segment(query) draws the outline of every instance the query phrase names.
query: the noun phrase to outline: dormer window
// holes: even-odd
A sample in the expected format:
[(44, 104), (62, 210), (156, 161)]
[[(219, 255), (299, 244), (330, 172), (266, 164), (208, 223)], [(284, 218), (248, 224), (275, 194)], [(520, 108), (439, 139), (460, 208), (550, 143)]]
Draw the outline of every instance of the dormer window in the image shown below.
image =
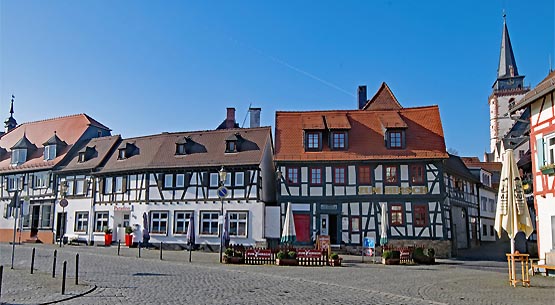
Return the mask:
[(345, 131), (335, 131), (331, 132), (331, 149), (336, 150), (343, 150), (347, 148), (347, 132)]
[(127, 143), (122, 143), (118, 148), (118, 160), (122, 160), (127, 159), (139, 153), (139, 149), (135, 144), (130, 142), (125, 142)]
[(236, 134), (229, 136), (226, 140), (226, 153), (235, 153), (238, 151), (237, 147), (237, 143), (240, 136), (237, 132)]
[(391, 130), (386, 131), (386, 140), (387, 148), (392, 149), (400, 149), (405, 148), (405, 131), (401, 129), (395, 129)]
[(322, 148), (322, 143), (321, 139), (322, 137), (322, 133), (317, 131), (307, 131), (305, 134), (305, 150), (308, 151), (320, 151)]
[(84, 152), (79, 152), (78, 157), (78, 163), (82, 163), (86, 161), (86, 153)]
[(186, 153), (185, 144), (176, 144), (176, 155), (185, 155)]
[(185, 137), (178, 139), (175, 144), (176, 144), (176, 148), (175, 153), (177, 155), (186, 155), (191, 152), (190, 151), (191, 148), (193, 144), (193, 139), (189, 136), (185, 136)]
[(25, 161), (26, 163), (27, 155), (27, 150), (25, 149), (16, 149), (12, 151), (11, 165), (19, 165), (24, 163)]
[(126, 159), (126, 152), (125, 148), (121, 148), (123, 149), (119, 149), (118, 152), (118, 160)]
[(56, 158), (56, 146), (54, 143), (53, 145), (49, 145), (45, 146), (44, 151), (44, 160), (47, 161), (52, 160)]

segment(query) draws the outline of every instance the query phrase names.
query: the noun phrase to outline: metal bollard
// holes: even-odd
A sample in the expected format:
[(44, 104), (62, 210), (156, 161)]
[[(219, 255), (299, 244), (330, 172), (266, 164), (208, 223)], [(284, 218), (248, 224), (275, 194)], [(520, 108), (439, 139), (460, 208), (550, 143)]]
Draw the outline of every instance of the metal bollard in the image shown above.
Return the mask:
[(0, 265), (0, 298), (1, 296), (2, 284), (3, 274), (3, 270), (4, 266), (2, 265)]
[(33, 274), (34, 267), (35, 255), (35, 248), (33, 248), (32, 251), (31, 266), (31, 268), (30, 273)]
[(141, 255), (141, 242), (139, 242), (138, 245), (138, 256), (140, 259)]
[(54, 250), (53, 264), (52, 271), (52, 277), (55, 278), (56, 268), (57, 252), (57, 250)]
[(163, 251), (162, 246), (163, 248), (163, 244), (164, 243), (160, 242), (160, 253), (159, 257), (160, 255), (160, 260), (163, 260)]
[(65, 293), (66, 277), (67, 260), (63, 262), (62, 279), (62, 295), (66, 294)]
[(120, 256), (120, 240), (118, 240), (118, 246), (117, 255)]
[(79, 254), (76, 254), (76, 258), (75, 275), (75, 285), (78, 285), (79, 269)]

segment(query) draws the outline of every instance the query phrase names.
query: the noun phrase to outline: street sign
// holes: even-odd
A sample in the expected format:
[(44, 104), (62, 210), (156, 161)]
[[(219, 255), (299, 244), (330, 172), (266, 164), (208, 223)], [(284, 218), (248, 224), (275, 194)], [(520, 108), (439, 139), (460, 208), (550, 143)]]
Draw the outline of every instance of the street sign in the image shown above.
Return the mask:
[(219, 198), (222, 199), (228, 196), (229, 192), (229, 190), (224, 186), (222, 186), (218, 188), (217, 193)]
[(59, 203), (62, 208), (64, 208), (68, 206), (68, 202), (67, 199), (63, 198), (64, 199), (61, 199)]
[(364, 252), (364, 255), (367, 256), (372, 256), (373, 254), (373, 249), (371, 248), (366, 248)]
[(363, 241), (363, 248), (375, 248), (375, 239), (372, 237), (365, 237)]

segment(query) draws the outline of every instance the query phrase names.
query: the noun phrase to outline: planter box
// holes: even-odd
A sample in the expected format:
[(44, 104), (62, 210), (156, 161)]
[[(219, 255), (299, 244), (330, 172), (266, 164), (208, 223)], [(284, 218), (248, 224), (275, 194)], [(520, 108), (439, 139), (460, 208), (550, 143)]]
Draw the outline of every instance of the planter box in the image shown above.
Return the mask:
[(133, 242), (133, 235), (131, 234), (126, 234), (125, 237), (125, 245), (129, 247), (131, 247), (133, 243), (132, 240)]
[(334, 259), (336, 260), (329, 259), (328, 264), (333, 267), (340, 267), (342, 263), (342, 259), (340, 258), (338, 259)]
[(555, 175), (555, 168), (543, 168), (545, 169), (541, 169), (542, 174), (548, 175), (552, 176)]
[(105, 240), (104, 238), (105, 244), (105, 246), (110, 246), (112, 242), (112, 234), (105, 234)]
[(297, 266), (298, 264), (298, 263), (297, 259), (292, 259), (286, 258), (288, 259), (276, 259), (276, 265), (281, 266)]
[(230, 257), (224, 256), (222, 260), (223, 263), (228, 264), (243, 264), (244, 262), (244, 258), (242, 257)]
[(393, 258), (388, 259), (382, 258), (382, 264), (387, 265), (399, 265), (400, 263), (400, 259), (396, 258), (397, 259), (391, 259)]
[(417, 256), (413, 258), (414, 262), (418, 264), (434, 264), (435, 262), (435, 257), (421, 256)]

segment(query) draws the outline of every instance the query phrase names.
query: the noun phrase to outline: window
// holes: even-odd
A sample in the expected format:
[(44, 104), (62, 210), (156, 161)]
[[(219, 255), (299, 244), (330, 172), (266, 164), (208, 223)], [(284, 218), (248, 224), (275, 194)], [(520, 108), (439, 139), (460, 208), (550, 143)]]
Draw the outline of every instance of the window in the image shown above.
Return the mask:
[(109, 212), (96, 212), (95, 215), (95, 227), (94, 231), (97, 232), (103, 232), (105, 228), (108, 228), (108, 226)]
[(56, 158), (56, 145), (48, 145), (44, 147), (44, 159), (45, 161), (52, 160)]
[(176, 178), (175, 187), (178, 188), (184, 187), (185, 183), (185, 175), (183, 174), (176, 174)]
[(421, 227), (423, 227), (428, 225), (427, 216), (427, 206), (422, 204), (420, 204), (414, 206), (413, 215), (413, 222), (414, 226)]
[(360, 231), (360, 216), (351, 216), (350, 227), (350, 232), (354, 232), (355, 233)]
[(321, 133), (319, 132), (306, 132), (306, 142), (305, 146), (307, 151), (317, 151), (321, 150)]
[(299, 184), (299, 168), (291, 167), (293, 168), (288, 168), (286, 169), (287, 175), (287, 183), (292, 185), (296, 185)]
[(555, 136), (550, 136), (552, 137), (547, 138), (547, 150), (548, 164), (555, 164)]
[(86, 161), (86, 153), (84, 152), (79, 152), (78, 157), (78, 163), (82, 163)]
[(410, 180), (412, 184), (423, 184), (424, 182), (424, 166), (420, 164), (410, 165)]
[(65, 183), (66, 187), (66, 190), (65, 195), (68, 196), (73, 196), (74, 194), (74, 182), (75, 182), (73, 178), (72, 179), (68, 179), (64, 182), (62, 179), (61, 183)]
[(247, 234), (248, 212), (228, 212), (229, 222), (229, 234), (230, 236), (239, 237), (247, 237)]
[(23, 227), (28, 228), (34, 228), (41, 229), (52, 228), (52, 204), (49, 202), (35, 202), (29, 205), (29, 213), (23, 217)]
[(6, 180), (6, 188), (8, 191), (12, 191), (16, 190), (17, 184), (16, 186), (18, 178), (14, 176), (8, 176)]
[(118, 193), (123, 193), (123, 177), (120, 176), (115, 178), (115, 192)]
[(398, 166), (385, 166), (385, 183), (388, 184), (395, 184), (398, 182), (397, 167)]
[(490, 225), (490, 235), (492, 236), (496, 235), (494, 233), (494, 226), (492, 225)]
[(359, 166), (358, 174), (359, 172), (358, 183), (361, 185), (370, 185), (371, 183), (371, 167), (369, 166)]
[(84, 195), (85, 193), (85, 179), (83, 178), (81, 179), (79, 179), (75, 180), (75, 190), (74, 194), (77, 195)]
[(164, 177), (164, 188), (172, 188), (173, 186), (173, 175), (171, 174), (165, 174)]
[(217, 212), (201, 212), (200, 216), (201, 220), (200, 222), (201, 224), (201, 230), (200, 234), (205, 235), (210, 235), (217, 236), (218, 234), (218, 221), (219, 213)]
[(332, 132), (331, 137), (331, 148), (337, 150), (342, 150), (346, 148), (347, 138), (347, 133), (345, 132)]
[(130, 226), (130, 215), (129, 213), (125, 213), (124, 215), (123, 213), (123, 227), (126, 228)]
[(178, 211), (177, 210), (174, 214), (174, 234), (187, 234), (189, 223), (190, 217), (191, 219), (192, 212)]
[(481, 210), (484, 211), (488, 211), (488, 201), (487, 197), (481, 197)]
[(156, 234), (167, 234), (168, 214), (168, 212), (151, 212), (151, 233)]
[(88, 212), (76, 212), (75, 215), (75, 224), (74, 231), (77, 232), (87, 232), (88, 224)]
[(236, 172), (235, 175), (235, 185), (238, 186), (244, 186), (244, 172)]
[(482, 230), (483, 234), (481, 235), (486, 236), (488, 235), (487, 232), (487, 225), (485, 224), (483, 224), (483, 226)]
[(104, 180), (104, 194), (111, 194), (113, 191), (113, 186), (112, 181), (113, 183), (113, 178), (111, 177), (106, 177)]
[(404, 224), (404, 219), (403, 215), (404, 213), (403, 208), (401, 204), (392, 204), (390, 210), (391, 225), (394, 226), (399, 226)]
[(489, 199), (488, 202), (489, 202), (490, 210), (491, 212), (495, 212), (496, 210), (495, 200), (491, 199)]
[(232, 153), (237, 152), (237, 145), (236, 141), (227, 141), (226, 144), (226, 153)]
[(126, 159), (126, 153), (125, 148), (121, 148), (123, 149), (119, 149), (118, 152), (118, 160)]
[(322, 183), (322, 169), (320, 168), (310, 168), (310, 184), (313, 185), (321, 185)]
[(213, 187), (218, 187), (220, 182), (219, 181), (219, 174), (217, 173), (210, 173), (210, 186)]
[(34, 189), (38, 189), (47, 188), (49, 185), (49, 179), (50, 177), (48, 173), (35, 173), (34, 176), (34, 180), (33, 187)]
[(400, 131), (392, 131), (388, 132), (388, 148), (401, 148), (403, 147), (402, 138), (402, 132)]
[(185, 144), (176, 144), (176, 155), (185, 155), (186, 153)]
[(346, 168), (344, 167), (334, 167), (333, 170), (333, 183), (337, 185), (345, 185), (346, 183)]
[(19, 165), (25, 162), (27, 157), (27, 150), (25, 149), (15, 149), (12, 151), (11, 164), (14, 165)]

